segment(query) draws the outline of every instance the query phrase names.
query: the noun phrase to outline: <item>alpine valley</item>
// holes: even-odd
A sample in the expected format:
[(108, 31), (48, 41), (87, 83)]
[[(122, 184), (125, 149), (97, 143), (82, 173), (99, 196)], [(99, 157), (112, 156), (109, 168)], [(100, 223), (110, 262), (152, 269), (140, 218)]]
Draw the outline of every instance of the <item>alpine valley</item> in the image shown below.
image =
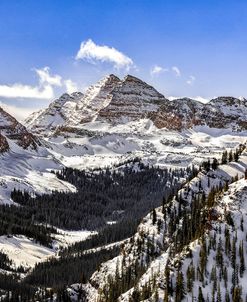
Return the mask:
[(188, 98), (169, 100), (154, 88), (136, 77), (129, 75), (121, 79), (111, 73), (84, 92), (67, 93), (50, 103), (49, 107), (33, 113), (21, 123), (0, 107), (0, 301), (67, 301), (100, 302), (178, 302), (183, 301), (232, 302), (247, 301), (247, 179), (247, 99), (226, 96), (218, 97), (204, 103)]

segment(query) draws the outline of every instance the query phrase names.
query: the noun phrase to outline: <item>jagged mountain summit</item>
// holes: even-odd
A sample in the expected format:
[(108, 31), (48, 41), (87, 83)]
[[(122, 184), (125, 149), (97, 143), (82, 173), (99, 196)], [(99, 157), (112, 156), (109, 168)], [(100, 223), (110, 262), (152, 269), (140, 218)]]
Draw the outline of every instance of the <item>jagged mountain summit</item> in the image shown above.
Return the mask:
[(25, 125), (37, 133), (52, 132), (58, 127), (78, 127), (89, 122), (98, 121), (105, 122), (115, 125), (126, 123), (146, 118), (152, 121), (157, 128), (165, 128), (171, 130), (175, 130), (190, 129), (198, 125), (206, 125), (212, 128), (230, 128), (235, 131), (240, 131), (247, 128), (247, 102), (245, 98), (221, 97), (212, 100), (208, 103), (204, 104), (189, 98), (183, 98), (170, 101), (166, 98), (154, 88), (143, 81), (133, 76), (128, 75), (122, 80), (112, 74), (107, 76), (94, 85), (90, 86), (84, 94), (80, 93), (65, 94), (50, 104), (48, 108), (33, 114), (25, 120)]
[(84, 95), (78, 92), (70, 95), (65, 94), (50, 104), (49, 108), (33, 114), (26, 119), (25, 123), (27, 127), (37, 132), (41, 130), (54, 130), (58, 126), (75, 126), (96, 120), (115, 122), (119, 123), (141, 118), (147, 115), (148, 112), (157, 111), (158, 106), (155, 102), (162, 101), (167, 101), (162, 94), (161, 94), (152, 87), (141, 80), (135, 77), (128, 75), (121, 81), (116, 75), (111, 74), (88, 88)]

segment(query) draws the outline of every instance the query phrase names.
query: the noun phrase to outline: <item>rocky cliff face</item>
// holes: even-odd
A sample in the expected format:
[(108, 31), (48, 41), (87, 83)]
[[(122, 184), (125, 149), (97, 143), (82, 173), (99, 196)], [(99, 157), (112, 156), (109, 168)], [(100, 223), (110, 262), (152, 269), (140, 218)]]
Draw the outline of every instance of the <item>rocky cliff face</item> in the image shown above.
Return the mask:
[(106, 107), (99, 111), (98, 120), (106, 120), (113, 123), (120, 123), (147, 117), (149, 113), (154, 112), (158, 112), (160, 103), (169, 101), (161, 94), (151, 86), (137, 78), (129, 75), (123, 79), (122, 83), (119, 83), (112, 92), (112, 97), (110, 103)]
[(8, 150), (9, 149), (9, 145), (7, 139), (13, 140), (17, 144), (25, 149), (29, 147), (33, 149), (37, 148), (38, 141), (34, 136), (34, 135), (27, 131), (27, 130), (23, 125), (19, 123), (16, 119), (6, 112), (0, 107), (0, 152), (4, 152)]
[(0, 136), (0, 153), (3, 153), (9, 150), (9, 145), (7, 141), (6, 137), (4, 137), (1, 133)]
[(112, 100), (112, 92), (121, 82), (119, 78), (112, 74), (111, 74), (100, 81), (94, 85), (90, 86), (85, 93), (84, 97), (78, 102), (74, 112), (68, 120), (66, 124), (72, 125), (76, 125), (81, 124), (95, 120), (97, 118), (98, 114), (103, 108), (107, 107)]
[(187, 98), (178, 99), (170, 102), (163, 102), (158, 111), (150, 113), (150, 118), (158, 128), (165, 128), (175, 130), (179, 130), (191, 128), (198, 125), (206, 125), (212, 128), (230, 128), (236, 131), (240, 131), (246, 129), (247, 125), (246, 115), (247, 113), (247, 102), (245, 99), (241, 100), (233, 97), (221, 97), (214, 99), (207, 104), (203, 104), (191, 99)]

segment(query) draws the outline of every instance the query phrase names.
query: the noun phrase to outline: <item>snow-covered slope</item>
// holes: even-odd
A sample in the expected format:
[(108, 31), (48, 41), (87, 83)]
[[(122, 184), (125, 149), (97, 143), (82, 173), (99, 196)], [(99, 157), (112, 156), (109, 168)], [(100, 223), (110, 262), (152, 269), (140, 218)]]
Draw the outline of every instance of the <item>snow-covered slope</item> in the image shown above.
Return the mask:
[(120, 79), (111, 73), (109, 76), (107, 76), (94, 85), (90, 86), (85, 93), (83, 99), (79, 102), (77, 107), (73, 115), (66, 121), (66, 125), (70, 126), (72, 125), (76, 125), (91, 121), (97, 118), (98, 112), (107, 106), (111, 102), (112, 96), (112, 92), (116, 86), (120, 83)]
[[(173, 199), (162, 207), (155, 210), (156, 214), (155, 222), (152, 213), (146, 216), (139, 226), (136, 234), (121, 250), (121, 254), (115, 258), (102, 264), (100, 269), (93, 274), (88, 284), (82, 286), (89, 301), (160, 301), (204, 301), (221, 296), (221, 301), (241, 301), (241, 297), (245, 299), (247, 292), (245, 285), (247, 281), (246, 265), (247, 249), (246, 243), (247, 209), (246, 203), (247, 181), (244, 177), (247, 165), (247, 155), (245, 152), (238, 162), (231, 162), (225, 165), (221, 165), (215, 170), (199, 172), (198, 176), (185, 185)], [(190, 221), (198, 221), (202, 221), (198, 224), (202, 229), (191, 230)], [(191, 238), (187, 243), (182, 235), (188, 223), (185, 237), (189, 238), (188, 233), (192, 232)], [(71, 286), (71, 290), (75, 297), (79, 284)], [(229, 187), (225, 184), (230, 182), (234, 178), (233, 182)], [(205, 300), (198, 300), (201, 293)], [(199, 212), (194, 212), (198, 208)], [(196, 215), (192, 220), (192, 215)], [(132, 275), (132, 279), (127, 278)], [(236, 297), (241, 291), (241, 295)]]
[(25, 124), (27, 128), (38, 133), (46, 131), (51, 131), (57, 127), (64, 124), (66, 120), (70, 118), (70, 116), (74, 113), (77, 103), (80, 102), (84, 95), (80, 92), (75, 92), (70, 95), (66, 93), (59, 98), (52, 102), (47, 109), (41, 110), (32, 114), (25, 120)]
[(13, 189), (16, 188), (36, 193), (52, 192), (54, 190), (64, 190), (75, 191), (75, 187), (66, 182), (59, 180), (54, 174), (50, 173), (50, 169), (60, 169), (62, 166), (53, 156), (42, 143), (21, 124), (15, 120), (12, 116), (7, 113), (0, 108), (0, 151), (0, 203), (11, 203), (10, 194)]
[(40, 244), (33, 239), (27, 237), (23, 235), (16, 235), (10, 236), (4, 235), (0, 236), (0, 251), (8, 255), (9, 259), (13, 262), (13, 267), (17, 269), (20, 265), (26, 269), (33, 268), (37, 263), (45, 261), (48, 258), (56, 255), (60, 249), (68, 246), (76, 242), (85, 240), (91, 235), (96, 232), (84, 231), (72, 231), (64, 230), (56, 228), (57, 233), (52, 235), (53, 241), (52, 248), (47, 247)]

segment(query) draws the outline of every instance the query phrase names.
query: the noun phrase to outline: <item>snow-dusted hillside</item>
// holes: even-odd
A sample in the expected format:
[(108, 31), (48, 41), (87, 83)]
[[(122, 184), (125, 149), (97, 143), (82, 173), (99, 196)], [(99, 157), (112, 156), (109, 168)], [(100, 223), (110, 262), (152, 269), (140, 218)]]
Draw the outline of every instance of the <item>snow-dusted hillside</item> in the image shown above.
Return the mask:
[[(238, 162), (230, 162), (206, 173), (205, 171), (199, 172), (198, 176), (185, 185), (174, 198), (162, 207), (155, 209), (155, 220), (152, 212), (144, 218), (137, 231), (136, 235), (123, 247), (119, 256), (102, 264), (100, 269), (93, 274), (88, 284), (84, 285), (75, 284), (71, 286), (70, 293), (76, 298), (78, 290), (83, 291), (89, 301), (93, 302), (98, 301), (192, 301), (240, 301), (244, 301), (247, 294), (246, 284), (247, 280), (246, 265), (247, 249), (246, 244), (247, 208), (246, 203), (247, 181), (244, 177), (247, 166), (247, 154), (243, 153)], [(227, 184), (232, 181), (234, 182), (228, 186)], [(194, 223), (197, 228), (193, 230)]]
[(73, 191), (77, 190), (71, 184), (57, 179), (55, 175), (49, 172), (53, 169), (60, 169), (63, 165), (57, 161), (45, 146), (41, 144), (40, 140), (27, 130), (23, 125), (18, 122), (10, 115), (0, 108), (0, 151), (0, 204), (5, 203), (11, 203), (10, 194), (14, 188), (24, 190), (35, 193), (40, 193), (51, 192), (55, 190)]
[(71, 231), (59, 229), (56, 229), (57, 233), (52, 235), (53, 241), (52, 247), (47, 247), (42, 245), (34, 240), (23, 235), (16, 235), (10, 236), (4, 235), (0, 236), (0, 252), (7, 254), (9, 258), (12, 262), (12, 269), (18, 269), (20, 266), (24, 268), (26, 272), (34, 267), (38, 263), (46, 261), (49, 257), (56, 257), (60, 249), (68, 246), (76, 242), (85, 240), (91, 235), (95, 232), (85, 231)]

